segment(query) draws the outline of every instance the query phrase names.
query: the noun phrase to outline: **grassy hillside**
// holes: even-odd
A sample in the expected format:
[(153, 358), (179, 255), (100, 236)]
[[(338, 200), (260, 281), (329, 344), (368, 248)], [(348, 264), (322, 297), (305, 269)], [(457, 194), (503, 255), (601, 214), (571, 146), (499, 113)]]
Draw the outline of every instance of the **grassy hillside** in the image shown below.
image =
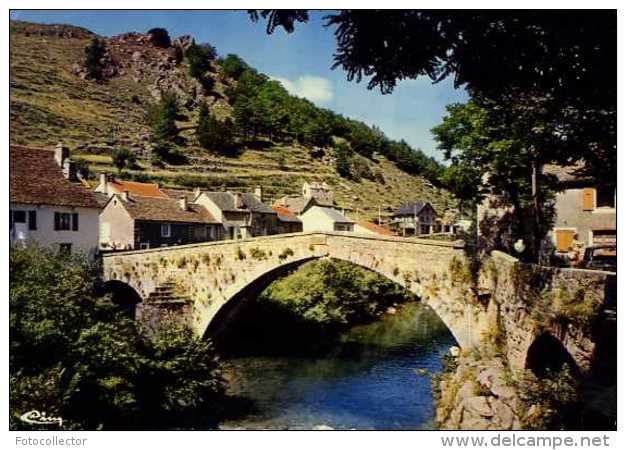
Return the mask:
[[(376, 218), (380, 207), (383, 216), (404, 201), (415, 199), (431, 201), (440, 212), (457, 204), (445, 190), (433, 186), (422, 177), (410, 175), (400, 170), (383, 156), (363, 160), (373, 171), (382, 173), (383, 182), (346, 180), (337, 175), (330, 148), (321, 154), (299, 144), (264, 142), (252, 148), (244, 146), (237, 157), (227, 157), (210, 152), (198, 146), (194, 136), (196, 109), (192, 106), (182, 107), (180, 149), (188, 158), (188, 162), (182, 165), (155, 168), (150, 165), (148, 155), (149, 128), (145, 119), (146, 108), (154, 101), (154, 90), (158, 87), (173, 87), (181, 92), (189, 92), (196, 88), (187, 73), (186, 63), (168, 64), (166, 51), (148, 46), (138, 46), (132, 37), (107, 38), (107, 44), (117, 65), (118, 74), (103, 82), (86, 80), (77, 75), (77, 68), (84, 60), (84, 49), (93, 35), (89, 31), (76, 27), (11, 22), (10, 100), (11, 142), (35, 146), (50, 146), (62, 141), (71, 147), (74, 157), (88, 162), (94, 176), (103, 171), (114, 171), (110, 155), (113, 148), (124, 147), (132, 149), (139, 157), (138, 168), (124, 172), (125, 177), (140, 180), (154, 180), (167, 187), (180, 188), (251, 189), (258, 184), (263, 185), (269, 200), (283, 195), (299, 193), (304, 180), (325, 181), (335, 188), (338, 200), (344, 206), (361, 209), (363, 217)], [(231, 80), (217, 76), (213, 93), (206, 98), (213, 113), (220, 118), (231, 114), (224, 93)]]

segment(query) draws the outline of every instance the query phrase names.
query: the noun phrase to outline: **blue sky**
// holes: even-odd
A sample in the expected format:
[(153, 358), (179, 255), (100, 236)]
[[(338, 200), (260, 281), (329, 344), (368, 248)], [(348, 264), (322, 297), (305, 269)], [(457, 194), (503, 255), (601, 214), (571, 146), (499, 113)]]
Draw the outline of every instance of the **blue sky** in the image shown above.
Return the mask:
[(348, 82), (342, 69), (330, 70), (335, 44), (333, 30), (322, 27), (324, 12), (312, 12), (308, 24), (298, 24), (293, 34), (287, 34), (280, 28), (271, 35), (266, 35), (264, 22), (252, 23), (245, 12), (241, 11), (13, 11), (11, 18), (43, 23), (67, 23), (85, 27), (99, 34), (108, 36), (130, 31), (144, 32), (153, 27), (165, 27), (172, 37), (189, 33), (199, 42), (208, 42), (216, 47), (220, 54), (236, 53), (258, 70), (280, 80), (290, 92), (308, 98), (318, 105), (379, 127), (391, 138), (404, 140), (441, 160), (429, 129), (440, 122), (446, 104), (465, 101), (468, 97), (464, 90), (455, 90), (451, 78), (435, 85), (425, 78), (400, 82), (392, 94), (382, 95), (379, 90), (368, 90), (365, 83)]

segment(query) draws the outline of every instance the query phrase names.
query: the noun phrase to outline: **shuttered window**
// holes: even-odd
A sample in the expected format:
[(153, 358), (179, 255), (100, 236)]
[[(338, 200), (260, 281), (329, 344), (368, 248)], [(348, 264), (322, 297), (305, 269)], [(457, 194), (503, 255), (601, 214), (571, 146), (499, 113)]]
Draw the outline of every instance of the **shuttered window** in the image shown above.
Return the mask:
[(79, 229), (79, 217), (78, 213), (73, 213), (72, 216), (72, 230), (74, 231), (78, 231)]
[(558, 252), (566, 252), (571, 249), (575, 233), (575, 230), (566, 230), (563, 229), (559, 230), (555, 230), (556, 244), (556, 248)]
[(595, 189), (593, 188), (584, 188), (583, 191), (583, 210), (586, 211), (590, 211), (594, 209), (595, 203)]

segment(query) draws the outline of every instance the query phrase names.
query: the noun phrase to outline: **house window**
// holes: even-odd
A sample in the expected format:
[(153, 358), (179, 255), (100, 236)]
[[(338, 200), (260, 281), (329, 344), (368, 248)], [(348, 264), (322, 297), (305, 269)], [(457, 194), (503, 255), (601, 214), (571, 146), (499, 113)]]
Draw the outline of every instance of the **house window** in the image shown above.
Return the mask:
[(37, 228), (37, 212), (33, 210), (32, 211), (28, 211), (28, 222), (29, 230), (36, 230)]
[(62, 256), (67, 256), (71, 255), (71, 250), (72, 244), (70, 243), (62, 243), (60, 244), (59, 245), (59, 254)]
[(593, 245), (599, 245), (616, 244), (616, 230), (594, 230), (592, 233), (592, 241)]
[(16, 223), (26, 223), (26, 211), (14, 211), (13, 214), (13, 222)]
[(161, 237), (171, 237), (171, 225), (169, 224), (161, 224)]
[[(54, 221), (54, 230), (70, 230), (72, 227), (72, 213), (67, 213), (55, 212)], [(76, 230), (78, 229), (78, 225), (76, 221)]]
[(615, 208), (615, 190), (614, 186), (601, 186), (596, 189), (596, 208)]

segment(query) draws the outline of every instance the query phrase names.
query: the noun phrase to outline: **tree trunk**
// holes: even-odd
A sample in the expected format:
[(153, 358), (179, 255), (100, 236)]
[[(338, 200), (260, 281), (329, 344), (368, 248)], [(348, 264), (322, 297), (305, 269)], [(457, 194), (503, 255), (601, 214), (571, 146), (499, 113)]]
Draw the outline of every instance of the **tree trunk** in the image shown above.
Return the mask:
[(533, 237), (534, 241), (533, 244), (533, 255), (538, 256), (539, 252), (540, 244), (544, 236), (542, 236), (542, 223), (543, 213), (542, 209), (543, 205), (541, 196), (540, 181), (542, 170), (542, 165), (538, 163), (536, 159), (533, 159), (532, 164), (532, 177), (531, 182), (532, 186), (533, 208)]

